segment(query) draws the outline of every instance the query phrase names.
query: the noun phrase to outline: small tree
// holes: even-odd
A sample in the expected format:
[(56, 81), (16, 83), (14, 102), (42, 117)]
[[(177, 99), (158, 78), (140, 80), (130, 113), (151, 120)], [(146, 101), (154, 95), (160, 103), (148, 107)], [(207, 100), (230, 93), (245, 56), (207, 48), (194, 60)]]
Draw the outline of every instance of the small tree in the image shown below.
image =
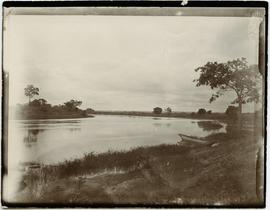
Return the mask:
[(153, 109), (153, 113), (156, 114), (161, 114), (162, 112), (162, 108), (158, 107), (156, 107)]
[(200, 108), (197, 113), (198, 114), (206, 114), (206, 110), (204, 108)]
[(26, 86), (28, 87), (24, 88), (25, 94), (29, 99), (29, 104), (30, 106), (31, 98), (32, 98), (36, 95), (39, 95), (39, 88), (37, 88), (32, 85), (28, 85)]
[(172, 113), (172, 109), (169, 107), (167, 107), (166, 110), (167, 113)]
[(211, 89), (217, 89), (217, 92), (213, 94), (209, 101), (211, 103), (219, 97), (223, 95), (227, 91), (234, 91), (236, 94), (236, 98), (231, 103), (237, 103), (239, 108), (239, 114), (243, 113), (242, 112), (242, 105), (246, 103), (252, 102), (259, 103), (259, 86), (261, 77), (260, 76), (257, 66), (248, 66), (247, 62), (245, 58), (233, 60), (226, 63), (209, 62), (203, 66), (199, 67), (194, 71), (200, 72), (200, 77), (193, 82), (197, 82), (196, 86), (202, 86), (200, 85), (210, 86)]

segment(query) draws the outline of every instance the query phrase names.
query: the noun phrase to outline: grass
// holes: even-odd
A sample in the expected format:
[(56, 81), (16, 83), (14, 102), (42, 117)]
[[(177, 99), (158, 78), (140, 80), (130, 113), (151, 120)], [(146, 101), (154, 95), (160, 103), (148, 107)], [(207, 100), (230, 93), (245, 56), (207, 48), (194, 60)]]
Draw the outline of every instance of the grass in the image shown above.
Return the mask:
[(85, 154), (83, 158), (65, 161), (65, 162), (55, 165), (43, 165), (40, 170), (41, 170), (46, 174), (50, 174), (50, 176), (60, 178), (64, 178), (72, 176), (77, 176), (89, 174), (93, 174), (98, 173), (104, 170), (114, 170), (114, 169), (126, 171), (133, 171), (147, 164), (151, 156), (163, 155), (172, 154), (177, 154), (185, 152), (185, 148), (174, 145), (170, 145), (162, 144), (162, 145), (151, 147), (140, 147), (133, 149), (129, 151), (109, 151), (105, 153), (97, 154), (91, 153)]

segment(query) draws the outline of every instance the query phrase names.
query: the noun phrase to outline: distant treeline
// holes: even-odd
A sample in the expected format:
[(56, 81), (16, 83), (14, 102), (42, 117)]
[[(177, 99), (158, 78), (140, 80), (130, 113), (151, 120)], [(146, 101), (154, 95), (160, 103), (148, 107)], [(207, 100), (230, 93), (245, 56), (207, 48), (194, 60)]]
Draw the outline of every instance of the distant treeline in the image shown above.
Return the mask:
[(224, 115), (226, 115), (222, 113), (218, 113), (208, 114), (208, 113), (201, 115), (203, 114), (199, 114), (192, 112), (170, 112), (172, 113), (166, 112), (157, 114), (153, 112), (134, 111), (95, 111), (95, 114), (114, 115), (124, 115), (137, 116), (141, 116), (160, 117), (172, 117), (191, 118), (224, 118)]
[(242, 116), (246, 118), (262, 116), (262, 110), (253, 114), (243, 114), (241, 108), (236, 106), (229, 106), (224, 113), (212, 113), (212, 110), (208, 110), (201, 108), (196, 112), (175, 112), (169, 107), (163, 109), (159, 107), (154, 107), (152, 112), (132, 111), (96, 111), (90, 108), (83, 110), (79, 108), (83, 102), (81, 101), (72, 99), (62, 104), (56, 105), (52, 105), (42, 98), (32, 100), (33, 97), (39, 95), (39, 88), (35, 87), (32, 85), (28, 85), (25, 89), (25, 95), (29, 100), (28, 104), (18, 104), (15, 109), (14, 114), (15, 112), (15, 118), (26, 119), (51, 119), (91, 117), (93, 117), (92, 113), (93, 114), (116, 115), (140, 116), (163, 117), (175, 117), (186, 118), (203, 119), (232, 120), (236, 120)]
[[(158, 114), (154, 113), (155, 112), (135, 111), (95, 111), (92, 113), (96, 114), (107, 115), (117, 115), (134, 116), (163, 117), (185, 118), (194, 119), (210, 119), (224, 121), (236, 121), (237, 119), (237, 114), (236, 116), (235, 113), (228, 112), (222, 113), (218, 113), (206, 112), (202, 115), (199, 111), (195, 113), (196, 112), (172, 112), (170, 113), (166, 112)], [(250, 121), (254, 119), (255, 118), (261, 117), (261, 110), (260, 112), (250, 113), (242, 113), (242, 117), (244, 121)], [(231, 114), (234, 114), (233, 118)]]

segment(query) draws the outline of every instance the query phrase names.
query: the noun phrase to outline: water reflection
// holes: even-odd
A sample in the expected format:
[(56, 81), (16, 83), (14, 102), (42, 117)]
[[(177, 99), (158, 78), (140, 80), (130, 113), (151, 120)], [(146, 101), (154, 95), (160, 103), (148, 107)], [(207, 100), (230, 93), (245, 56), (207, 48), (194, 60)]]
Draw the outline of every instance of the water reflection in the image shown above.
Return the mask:
[(12, 132), (21, 135), (15, 135), (13, 138), (14, 145), (18, 145), (18, 142), (23, 144), (22, 153), (26, 161), (37, 161), (41, 163), (46, 163), (53, 164), (67, 160), (81, 157), (86, 153), (94, 152), (97, 153), (107, 152), (108, 150), (117, 151), (128, 150), (136, 147), (145, 146), (152, 146), (162, 144), (176, 144), (179, 140), (179, 133), (201, 137), (205, 137), (212, 133), (225, 132), (225, 128), (223, 124), (218, 126), (216, 122), (202, 121), (179, 118), (164, 118), (142, 117), (108, 116), (103, 116), (99, 115), (94, 118), (53, 120), (37, 120), (15, 121), (11, 130), (17, 129), (17, 132)]
[(154, 126), (159, 127), (163, 126), (170, 127), (171, 125), (171, 123), (153, 123)]
[(171, 126), (171, 123), (167, 123), (166, 126), (169, 127)]
[(81, 130), (81, 128), (79, 127), (76, 127), (68, 129), (72, 132), (77, 132)]
[(219, 122), (213, 121), (198, 121), (197, 123), (198, 127), (203, 129), (203, 131), (213, 131), (218, 130), (222, 128), (223, 128), (223, 124), (222, 126)]
[(19, 123), (24, 124), (28, 126), (31, 125), (36, 126), (34, 125), (47, 124), (59, 124), (59, 123), (61, 124), (66, 123), (64, 124), (69, 123), (67, 124), (74, 123), (79, 123), (82, 121), (80, 120), (69, 119), (67, 120), (30, 120), (32, 121), (28, 120), (22, 121)]
[(27, 134), (23, 139), (23, 141), (25, 144), (25, 146), (30, 147), (38, 141), (38, 135), (39, 133), (45, 131), (41, 129), (28, 129)]

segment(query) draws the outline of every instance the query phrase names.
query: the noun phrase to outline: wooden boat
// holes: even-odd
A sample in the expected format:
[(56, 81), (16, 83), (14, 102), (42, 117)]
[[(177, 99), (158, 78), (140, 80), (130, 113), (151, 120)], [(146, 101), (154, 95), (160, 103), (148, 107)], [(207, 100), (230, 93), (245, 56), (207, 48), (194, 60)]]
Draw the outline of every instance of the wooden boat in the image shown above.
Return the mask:
[(197, 143), (203, 144), (207, 144), (207, 141), (203, 140), (203, 139), (198, 137), (190, 136), (183, 134), (177, 134), (179, 135), (181, 139), (178, 143), (182, 142), (183, 141), (191, 141)]

